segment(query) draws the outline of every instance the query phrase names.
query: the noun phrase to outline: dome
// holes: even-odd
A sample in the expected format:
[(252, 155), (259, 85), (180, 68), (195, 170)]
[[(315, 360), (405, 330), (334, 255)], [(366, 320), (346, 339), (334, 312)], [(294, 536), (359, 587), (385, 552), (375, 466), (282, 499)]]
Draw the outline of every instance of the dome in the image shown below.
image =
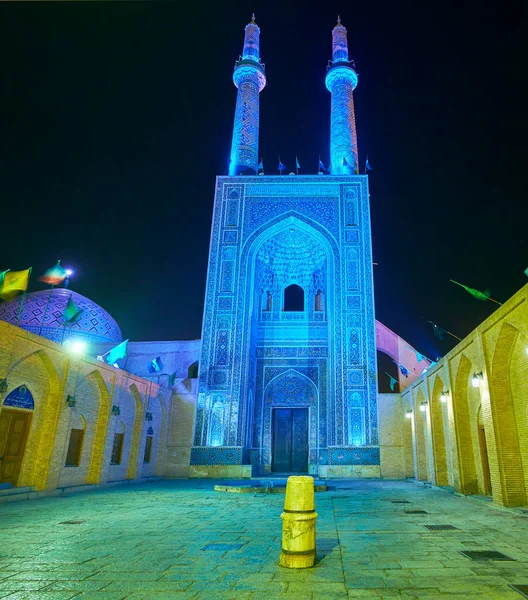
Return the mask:
[[(116, 321), (102, 308), (87, 298), (70, 289), (62, 288), (52, 289), (51, 296), (49, 290), (45, 290), (28, 293), (25, 298), (21, 295), (11, 301), (0, 303), (0, 319), (13, 325), (17, 325), (21, 328), (59, 343), (70, 338), (83, 339), (88, 342), (122, 342), (122, 334)], [(73, 301), (83, 312), (77, 322), (64, 325), (63, 315), (70, 296)], [(22, 303), (22, 308), (19, 321), (18, 314)]]

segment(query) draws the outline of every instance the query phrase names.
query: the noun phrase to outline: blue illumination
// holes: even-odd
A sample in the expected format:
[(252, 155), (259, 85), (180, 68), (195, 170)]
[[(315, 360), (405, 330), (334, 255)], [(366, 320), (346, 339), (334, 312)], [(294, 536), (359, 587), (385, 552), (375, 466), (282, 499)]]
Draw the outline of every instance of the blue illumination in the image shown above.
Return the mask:
[(333, 39), (333, 60), (327, 72), (325, 82), (327, 88), (331, 93), (330, 169), (331, 175), (352, 175), (358, 172), (358, 151), (353, 96), (353, 92), (358, 82), (357, 74), (348, 61), (347, 30), (339, 21), (332, 33)]
[[(377, 464), (379, 453), (352, 451), (358, 447), (377, 447), (377, 416), (376, 359), (368, 187), (367, 177), (349, 176), (276, 176), (217, 177), (203, 327), (193, 464), (272, 464), (272, 414), (274, 407), (301, 407), (309, 409), (308, 439), (311, 465), (324, 464)], [(292, 285), (302, 288), (303, 303), (290, 308), (285, 303), (285, 294)]]
[(376, 355), (368, 178), (357, 176), (357, 147), (352, 93), (357, 84), (357, 74), (348, 61), (346, 30), (339, 22), (333, 33), (333, 61), (325, 79), (332, 96), (331, 177), (295, 175), (257, 176), (259, 95), (266, 82), (259, 56), (259, 30), (253, 20), (246, 28), (243, 55), (236, 64), (233, 79), (238, 89), (229, 176), (217, 178), (204, 312), (196, 417), (191, 465), (261, 465), (269, 470), (273, 461), (273, 415), (275, 408), (298, 410), (306, 421), (310, 472), (315, 473), (320, 465), (379, 465), (377, 410)]
[(260, 62), (259, 47), (260, 30), (254, 21), (254, 14), (252, 21), (246, 26), (242, 58), (235, 65), (233, 80), (238, 89), (235, 113), (229, 169), (229, 175), (250, 174), (256, 174), (258, 167), (259, 100), (259, 94), (265, 86), (266, 82), (264, 67)]

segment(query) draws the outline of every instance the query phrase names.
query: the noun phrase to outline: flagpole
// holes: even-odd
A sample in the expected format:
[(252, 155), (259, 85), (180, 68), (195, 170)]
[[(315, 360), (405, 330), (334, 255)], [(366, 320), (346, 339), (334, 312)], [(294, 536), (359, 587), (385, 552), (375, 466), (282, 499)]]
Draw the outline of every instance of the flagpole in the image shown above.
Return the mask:
[[(468, 289), (473, 289), (466, 286), (465, 286), (454, 280), (450, 279), (451, 282), (465, 289), (469, 293), (475, 297), (473, 293), (468, 291), (470, 290)], [(499, 302), (483, 293), (478, 290), (475, 290), (486, 297), (486, 300), (489, 300), (501, 306), (503, 305)], [(482, 299), (480, 298), (475, 298), (478, 299)]]
[(29, 268), (28, 279), (28, 285), (27, 285), (22, 298), (18, 312), (17, 317), (16, 326), (18, 327), (21, 314), (26, 297), (27, 292), (27, 288), (29, 285), (29, 279), (31, 275), (32, 269), (32, 267)]

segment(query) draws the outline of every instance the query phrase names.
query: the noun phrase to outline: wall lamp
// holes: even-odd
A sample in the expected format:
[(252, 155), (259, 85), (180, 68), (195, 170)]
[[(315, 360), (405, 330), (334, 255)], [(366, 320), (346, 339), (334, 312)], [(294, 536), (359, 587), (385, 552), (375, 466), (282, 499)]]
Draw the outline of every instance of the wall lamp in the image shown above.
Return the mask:
[(474, 373), (472, 377), (472, 387), (476, 388), (480, 387), (480, 383), (483, 378), (483, 373), (482, 371), (478, 373)]
[(424, 412), (426, 411), (427, 401), (425, 401), (420, 403), (420, 411)]
[(74, 407), (76, 406), (76, 400), (75, 396), (71, 395), (67, 395), (66, 402), (68, 406), (73, 408)]
[(444, 391), (443, 391), (440, 397), (440, 401), (443, 403), (446, 403), (448, 399), (449, 391), (450, 390), (446, 390)]
[(412, 409), (411, 410), (407, 410), (405, 416), (407, 419), (411, 419), (412, 417), (413, 412)]
[(112, 408), (112, 414), (118, 416), (116, 415), (120, 415), (120, 408), (119, 406), (113, 405)]

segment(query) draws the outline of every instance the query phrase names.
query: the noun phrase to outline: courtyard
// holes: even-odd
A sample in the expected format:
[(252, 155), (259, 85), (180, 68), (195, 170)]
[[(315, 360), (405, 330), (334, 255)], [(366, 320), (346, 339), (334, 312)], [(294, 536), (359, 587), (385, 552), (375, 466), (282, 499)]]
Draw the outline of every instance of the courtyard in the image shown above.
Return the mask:
[[(512, 586), (528, 586), (528, 510), (496, 508), (484, 499), (466, 498), (412, 482), (350, 481), (329, 482), (329, 491), (316, 494), (318, 564), (314, 569), (288, 570), (279, 567), (283, 495), (218, 493), (213, 491), (214, 480), (182, 480), (141, 484), (0, 504), (0, 598), (40, 600), (97, 599), (103, 600), (140, 599), (259, 599), (408, 598), (433, 599), (443, 597), (473, 599), (524, 598)], [(473, 560), (460, 552), (495, 551), (506, 556), (500, 560)], [(452, 526), (448, 530), (429, 526)]]

